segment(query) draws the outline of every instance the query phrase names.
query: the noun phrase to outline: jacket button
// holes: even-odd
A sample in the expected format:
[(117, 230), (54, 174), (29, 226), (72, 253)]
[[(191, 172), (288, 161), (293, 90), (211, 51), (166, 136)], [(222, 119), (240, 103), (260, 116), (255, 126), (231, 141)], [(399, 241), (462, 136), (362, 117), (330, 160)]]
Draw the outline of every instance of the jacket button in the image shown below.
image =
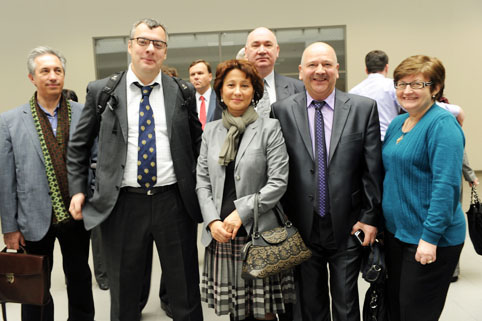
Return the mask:
[(235, 178), (237, 179), (235, 180), (240, 180), (240, 176), (238, 175), (237, 174)]
[(51, 196), (52, 194), (51, 190), (50, 192), (49, 190), (48, 195)]
[(315, 171), (312, 167), (312, 169), (310, 169), (310, 171), (313, 175), (315, 172)]
[(314, 199), (313, 195), (310, 195), (308, 196), (310, 200), (313, 200)]
[(119, 190), (121, 188), (118, 186), (116, 186), (116, 190)]
[(125, 169), (125, 165), (123, 164), (121, 164), (121, 168), (124, 169)]

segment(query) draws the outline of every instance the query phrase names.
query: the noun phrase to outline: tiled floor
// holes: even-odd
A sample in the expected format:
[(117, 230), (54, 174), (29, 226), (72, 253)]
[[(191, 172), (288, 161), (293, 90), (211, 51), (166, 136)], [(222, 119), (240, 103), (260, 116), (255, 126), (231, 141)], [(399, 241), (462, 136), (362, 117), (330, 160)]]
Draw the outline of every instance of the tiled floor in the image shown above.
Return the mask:
[[(482, 321), (482, 256), (477, 256), (468, 237), (461, 258), (461, 271), (459, 280), (451, 285), (444, 311), (440, 320), (445, 321), (456, 321), (460, 320), (469, 321)], [(52, 277), (52, 291), (54, 298), (56, 320), (67, 320), (67, 299), (62, 269), (61, 265), (59, 249), (57, 245), (55, 254), (57, 258), (54, 267)], [(149, 301), (144, 310), (142, 320), (147, 321), (158, 320), (165, 321), (170, 320), (160, 308), (159, 299), (156, 295), (159, 289), (159, 284), (160, 266), (157, 258), (154, 256), (153, 272), (151, 294)], [(96, 321), (109, 321), (109, 295), (108, 291), (101, 291), (94, 282), (94, 296), (96, 311)], [(20, 321), (20, 306), (17, 304), (7, 304), (8, 316), (9, 321)], [(204, 318), (207, 321), (213, 320), (226, 321), (230, 319), (226, 316), (222, 317), (217, 317), (212, 310), (203, 304)], [(361, 279), (359, 280), (360, 290), (360, 297), (362, 298), (367, 288), (367, 283)], [(470, 189), (466, 187), (464, 191), (464, 210), (468, 207), (469, 202), (468, 198)], [(3, 239), (0, 243), (3, 249)]]

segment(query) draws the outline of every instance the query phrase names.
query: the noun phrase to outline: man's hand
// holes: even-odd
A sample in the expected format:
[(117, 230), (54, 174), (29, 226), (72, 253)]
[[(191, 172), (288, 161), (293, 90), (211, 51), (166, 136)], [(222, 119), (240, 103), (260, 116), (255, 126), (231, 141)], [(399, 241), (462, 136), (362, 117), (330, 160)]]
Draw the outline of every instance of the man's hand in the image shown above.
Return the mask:
[(377, 227), (373, 226), (363, 223), (359, 221), (353, 226), (351, 233), (352, 236), (356, 231), (361, 230), (364, 232), (364, 240), (362, 244), (362, 246), (367, 246), (371, 244), (375, 241), (377, 233)]
[(436, 254), (437, 246), (420, 239), (415, 256), (415, 260), (423, 265), (428, 264), (430, 264), (436, 261)]
[(214, 220), (216, 221), (212, 221), (209, 225), (209, 228), (211, 232), (212, 237), (217, 241), (221, 243), (225, 243), (228, 242), (232, 235), (232, 234), (228, 232), (225, 230), (223, 222), (222, 222), (218, 220)]
[(81, 220), (83, 219), (82, 212), (82, 208), (84, 204), (85, 200), (85, 195), (82, 193), (78, 193), (73, 196), (72, 196), (70, 204), (69, 211), (72, 216), (75, 220)]
[(21, 232), (19, 231), (14, 231), (16, 232), (5, 233), (4, 236), (4, 242), (6, 245), (7, 249), (19, 250), (20, 246), (20, 245), (25, 246), (25, 240)]

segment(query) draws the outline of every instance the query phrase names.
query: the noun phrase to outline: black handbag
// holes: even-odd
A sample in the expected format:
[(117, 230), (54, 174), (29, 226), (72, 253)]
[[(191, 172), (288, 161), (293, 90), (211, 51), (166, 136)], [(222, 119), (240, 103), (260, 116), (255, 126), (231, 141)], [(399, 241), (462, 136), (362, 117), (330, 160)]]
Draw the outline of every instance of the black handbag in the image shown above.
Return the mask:
[(471, 203), (469, 209), (466, 214), (467, 214), (468, 225), (469, 235), (475, 250), (477, 254), (482, 255), (482, 210), (480, 204), (480, 202), (475, 186), (472, 186), (471, 195)]
[(246, 279), (265, 278), (290, 269), (300, 264), (311, 257), (311, 252), (306, 246), (297, 230), (285, 216), (280, 205), (278, 205), (273, 209), (281, 223), (279, 227), (266, 231), (258, 232), (258, 225), (259, 216), (258, 207), (258, 194), (256, 193), (254, 201), (254, 222), (252, 231), (250, 235), (251, 240), (246, 243), (242, 250), (243, 265), (242, 270), (242, 278)]
[(388, 320), (388, 310), (385, 292), (386, 292), (386, 267), (384, 254), (382, 245), (377, 239), (369, 248), (364, 249), (365, 252), (363, 257), (361, 270), (363, 279), (371, 284), (366, 293), (363, 308), (363, 321), (384, 321)]

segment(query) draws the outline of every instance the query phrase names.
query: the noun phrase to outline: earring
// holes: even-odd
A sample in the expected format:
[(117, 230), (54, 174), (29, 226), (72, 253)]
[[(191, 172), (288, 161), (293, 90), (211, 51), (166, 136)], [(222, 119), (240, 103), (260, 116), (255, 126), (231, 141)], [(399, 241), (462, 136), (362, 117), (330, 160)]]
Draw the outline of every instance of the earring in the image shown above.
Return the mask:
[(435, 99), (436, 97), (436, 95), (434, 95), (433, 94), (432, 99)]
[(220, 102), (224, 102), (222, 98), (221, 97)]
[(255, 102), (254, 97), (252, 100), (252, 103), (254, 106)]

